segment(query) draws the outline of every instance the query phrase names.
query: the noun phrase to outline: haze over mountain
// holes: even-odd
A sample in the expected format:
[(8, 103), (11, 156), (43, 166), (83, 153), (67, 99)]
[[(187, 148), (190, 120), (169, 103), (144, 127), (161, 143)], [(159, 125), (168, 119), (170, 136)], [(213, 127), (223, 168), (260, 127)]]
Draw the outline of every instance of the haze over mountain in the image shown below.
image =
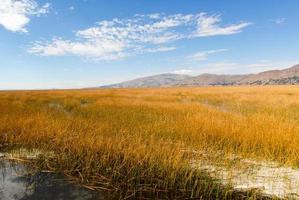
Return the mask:
[(274, 85), (295, 84), (299, 84), (299, 64), (294, 66), (286, 69), (280, 70), (274, 70), (266, 71), (259, 73), (255, 74), (233, 75), (221, 74), (223, 75), (213, 74), (203, 74), (196, 76), (192, 76), (176, 74), (169, 73), (140, 78), (116, 84), (104, 86), (101, 87), (108, 88), (139, 88), (162, 87), (167, 87), (178, 86), (176, 87), (185, 86), (205, 86), (228, 85)]

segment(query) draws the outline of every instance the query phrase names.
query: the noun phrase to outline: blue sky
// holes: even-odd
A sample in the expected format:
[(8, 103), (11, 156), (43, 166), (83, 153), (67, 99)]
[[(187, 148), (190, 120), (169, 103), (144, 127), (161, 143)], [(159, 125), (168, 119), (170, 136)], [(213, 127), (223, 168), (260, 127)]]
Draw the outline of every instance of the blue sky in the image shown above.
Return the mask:
[(221, 1), (217, 0), (81, 0), (1, 0), (0, 7), (0, 89), (76, 88), (89, 87), (119, 82), (143, 76), (162, 73), (181, 73), (193, 75), (204, 73), (231, 74), (254, 73), (266, 70), (284, 68), (299, 63), (299, 2), (292, 0), (248, 0), (244, 1), (234, 0)]

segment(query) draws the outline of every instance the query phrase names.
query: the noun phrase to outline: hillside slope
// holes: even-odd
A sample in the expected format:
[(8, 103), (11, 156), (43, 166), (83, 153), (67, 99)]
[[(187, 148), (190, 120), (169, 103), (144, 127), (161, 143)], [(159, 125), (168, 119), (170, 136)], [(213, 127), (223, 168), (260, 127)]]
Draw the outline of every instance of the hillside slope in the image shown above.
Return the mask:
[(275, 70), (265, 71), (260, 73), (254, 74), (234, 75), (220, 74), (203, 74), (196, 76), (192, 76), (177, 74), (168, 73), (166, 74), (162, 74), (146, 77), (111, 85), (103, 86), (103, 88), (139, 88), (162, 87), (169, 87), (173, 86), (177, 87), (198, 86), (204, 86), (227, 85), (280, 85), (295, 84), (299, 84), (299, 64), (294, 66), (286, 69), (280, 70)]

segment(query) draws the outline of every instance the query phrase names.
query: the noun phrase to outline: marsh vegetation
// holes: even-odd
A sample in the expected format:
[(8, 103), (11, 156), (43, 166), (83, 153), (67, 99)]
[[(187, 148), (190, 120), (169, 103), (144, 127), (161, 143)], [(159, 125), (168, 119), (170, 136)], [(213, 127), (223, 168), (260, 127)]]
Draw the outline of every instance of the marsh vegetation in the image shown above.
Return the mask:
[[(11, 151), (11, 149), (37, 149), (42, 152), (52, 152), (39, 155), (33, 163), (39, 170), (49, 170), (64, 174), (83, 187), (104, 192), (110, 199), (149, 199), (154, 197), (158, 199), (183, 199), (187, 198), (216, 199), (259, 199), (296, 197), (296, 190), (289, 190), (283, 183), (280, 190), (263, 189), (263, 185), (249, 184), (245, 187), (240, 187), (241, 183), (233, 181), (236, 174), (228, 172), (241, 172), (243, 177), (249, 170), (253, 162), (255, 167), (261, 163), (273, 163), (270, 168), (284, 168), (298, 174), (299, 156), (299, 88), (295, 86), (258, 86), (256, 87), (212, 87), (190, 88), (125, 89), (75, 90), (0, 92), (0, 137), (1, 151)], [(296, 182), (298, 177), (292, 176)], [(254, 170), (259, 175), (260, 171)]]

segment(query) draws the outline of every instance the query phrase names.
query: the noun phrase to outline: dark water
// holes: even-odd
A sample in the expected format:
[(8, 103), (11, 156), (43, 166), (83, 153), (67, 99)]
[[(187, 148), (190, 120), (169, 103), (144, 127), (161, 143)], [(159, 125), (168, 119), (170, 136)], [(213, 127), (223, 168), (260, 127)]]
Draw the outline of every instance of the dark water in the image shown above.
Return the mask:
[(51, 173), (39, 173), (34, 175), (28, 176), (28, 167), (25, 167), (23, 164), (10, 161), (0, 158), (0, 200), (92, 200), (105, 199), (102, 195), (97, 192), (91, 191), (78, 186), (73, 185), (63, 180), (63, 176)]

